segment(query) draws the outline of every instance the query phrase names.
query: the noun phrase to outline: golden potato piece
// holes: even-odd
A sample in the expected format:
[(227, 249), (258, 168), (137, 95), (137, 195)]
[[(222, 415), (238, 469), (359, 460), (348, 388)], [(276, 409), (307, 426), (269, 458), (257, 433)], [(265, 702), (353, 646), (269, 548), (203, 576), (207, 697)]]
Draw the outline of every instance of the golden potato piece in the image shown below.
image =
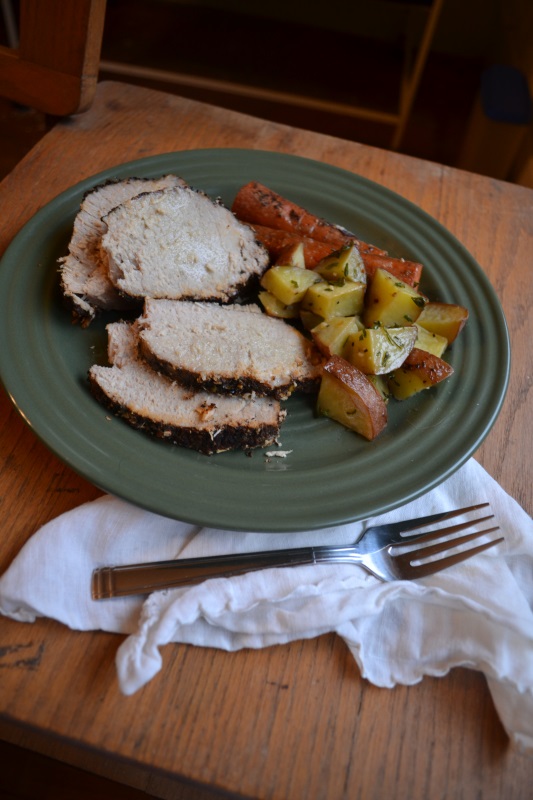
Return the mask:
[(348, 281), (342, 285), (334, 285), (322, 281), (311, 286), (307, 291), (302, 301), (302, 310), (310, 311), (326, 320), (336, 316), (352, 316), (359, 315), (363, 309), (366, 284)]
[(352, 281), (366, 284), (367, 280), (367, 276), (364, 262), (356, 245), (352, 243), (344, 247), (321, 260), (314, 270), (326, 280), (331, 282)]
[(464, 326), (468, 318), (468, 311), (465, 307), (455, 304), (451, 304), (435, 302), (429, 302), (421, 312), (417, 319), (417, 323), (432, 333), (446, 338), (449, 343), (453, 342)]
[(328, 320), (323, 321), (311, 330), (311, 334), (319, 349), (327, 355), (342, 355), (345, 346), (349, 335), (362, 329), (363, 327), (359, 317), (353, 316), (349, 317), (334, 317)]
[(299, 316), (299, 304), (291, 304), (287, 305), (283, 303), (271, 293), (266, 291), (261, 291), (258, 295), (259, 300), (268, 315), (271, 316), (283, 319), (297, 319)]
[(428, 330), (417, 322), (414, 327), (417, 329), (417, 336), (415, 346), (420, 349), (431, 353), (441, 358), (448, 345), (448, 341), (445, 337)]
[(431, 388), (453, 374), (453, 369), (450, 364), (430, 353), (414, 348), (401, 367), (394, 371), (389, 378), (388, 385), (391, 394), (398, 400), (404, 400), (423, 390)]
[(298, 268), (306, 269), (304, 247), (303, 242), (297, 242), (299, 243), (289, 245), (280, 252), (278, 257), (276, 260), (275, 265), (299, 267)]
[(363, 322), (368, 329), (377, 324), (387, 327), (399, 327), (413, 324), (417, 320), (428, 299), (418, 291), (383, 269), (377, 269), (367, 291), (363, 316)]
[(325, 363), (317, 404), (318, 413), (328, 417), (359, 434), (368, 440), (375, 439), (387, 424), (387, 407), (381, 395), (365, 375), (339, 356), (333, 356)]
[(260, 282), (262, 287), (272, 294), (285, 305), (291, 305), (300, 302), (303, 298), (311, 285), (322, 279), (310, 270), (292, 266), (273, 266), (262, 277)]
[(415, 345), (417, 334), (415, 326), (387, 328), (382, 327), (367, 329), (350, 334), (347, 339), (342, 355), (348, 361), (366, 374), (380, 375), (388, 373), (400, 366), (409, 354)]

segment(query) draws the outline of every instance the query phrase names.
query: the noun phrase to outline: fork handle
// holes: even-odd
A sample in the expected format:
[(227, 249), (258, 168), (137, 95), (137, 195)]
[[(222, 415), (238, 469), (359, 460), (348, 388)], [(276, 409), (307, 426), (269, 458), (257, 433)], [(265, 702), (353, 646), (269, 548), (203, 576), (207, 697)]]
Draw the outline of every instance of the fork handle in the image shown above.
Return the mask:
[(197, 583), (213, 577), (228, 577), (270, 567), (279, 567), (314, 563), (313, 548), (307, 547), (281, 551), (274, 551), (173, 560), (124, 566), (104, 567), (94, 570), (92, 577), (92, 598), (99, 599), (136, 594), (147, 594), (155, 590)]
[(347, 553), (353, 553), (353, 546), (320, 546), (273, 551), (172, 560), (123, 566), (107, 566), (93, 570), (91, 586), (92, 598), (96, 600), (120, 596), (139, 594), (147, 594), (151, 591), (197, 583), (212, 577), (227, 577), (272, 567), (283, 567), (321, 563), (343, 560)]

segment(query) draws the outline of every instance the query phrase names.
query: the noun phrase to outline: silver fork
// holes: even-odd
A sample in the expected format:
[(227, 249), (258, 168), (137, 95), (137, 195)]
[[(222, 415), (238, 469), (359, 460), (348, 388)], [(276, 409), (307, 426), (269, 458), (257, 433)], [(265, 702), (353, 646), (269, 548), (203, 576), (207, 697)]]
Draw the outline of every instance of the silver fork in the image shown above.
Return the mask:
[[(121, 566), (105, 566), (93, 571), (91, 587), (93, 600), (137, 594), (147, 594), (152, 591), (200, 582), (213, 577), (226, 577), (267, 568), (330, 563), (347, 563), (360, 565), (382, 581), (412, 580), (432, 574), (464, 560), (503, 541), (503, 537), (487, 541), (463, 551), (449, 553), (457, 547), (480, 538), (500, 528), (495, 526), (422, 547), (428, 543), (449, 536), (467, 528), (493, 518), (493, 514), (425, 533), (409, 534), (408, 532), (486, 507), (488, 502), (477, 505), (400, 522), (381, 525), (368, 528), (355, 545), (305, 547), (280, 550), (164, 561)], [(405, 545), (414, 543), (416, 547), (405, 553)], [(439, 555), (444, 556), (438, 560), (418, 562)]]

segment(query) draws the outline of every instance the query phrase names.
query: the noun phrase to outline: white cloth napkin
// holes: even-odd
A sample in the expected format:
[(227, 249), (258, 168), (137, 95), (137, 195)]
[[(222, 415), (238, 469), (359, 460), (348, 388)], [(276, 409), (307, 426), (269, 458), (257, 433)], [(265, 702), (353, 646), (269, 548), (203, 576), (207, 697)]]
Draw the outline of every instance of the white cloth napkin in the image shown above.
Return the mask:
[[(533, 753), (533, 521), (473, 458), (436, 489), (401, 508), (366, 521), (320, 531), (297, 534), (252, 534), (203, 529), (155, 515), (107, 495), (54, 519), (33, 535), (0, 579), (0, 613), (28, 623), (40, 616), (53, 618), (76, 630), (103, 630), (127, 635), (119, 645), (116, 660), (120, 690), (131, 695), (154, 677), (162, 667), (161, 649), (172, 641), (225, 649), (258, 648), (335, 632), (345, 640), (364, 677), (379, 687), (416, 684), (426, 675), (441, 676), (457, 665), (484, 672), (496, 707), (509, 736), (522, 751)], [(358, 566), (328, 565), (270, 569), (228, 579), (216, 578), (195, 586), (156, 592), (146, 598), (132, 597), (93, 602), (90, 595), (90, 577), (96, 566), (315, 544), (354, 542), (368, 525), (462, 507), (488, 500), (506, 541), (462, 564), (417, 582), (382, 583)]]

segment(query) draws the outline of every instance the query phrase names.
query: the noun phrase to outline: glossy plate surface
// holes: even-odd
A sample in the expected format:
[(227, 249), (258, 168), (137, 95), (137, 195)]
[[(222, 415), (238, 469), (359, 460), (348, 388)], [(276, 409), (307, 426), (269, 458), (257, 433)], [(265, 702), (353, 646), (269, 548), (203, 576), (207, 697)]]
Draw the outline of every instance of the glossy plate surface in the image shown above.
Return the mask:
[[(32, 218), (9, 247), (0, 265), (0, 375), (18, 410), (42, 441), (74, 470), (104, 490), (160, 514), (213, 527), (246, 531), (296, 531), (321, 528), (364, 518), (397, 507), (441, 483), (475, 452), (495, 421), (506, 393), (510, 359), (508, 333), (501, 306), (485, 274), (465, 249), (447, 230), (409, 201), (364, 178), (318, 162), (282, 154), (249, 150), (203, 150), (171, 153), (117, 166), (81, 183), (57, 197)], [(106, 412), (89, 394), (86, 375), (93, 362), (105, 363), (106, 338), (105, 325), (112, 316), (103, 317), (84, 330), (71, 324), (69, 313), (63, 308), (58, 287), (57, 258), (66, 253), (73, 222), (84, 192), (105, 179), (130, 176), (156, 176), (173, 172), (229, 206), (239, 187), (253, 178), (395, 255), (424, 263), (422, 288), (431, 299), (467, 305), (470, 315), (466, 328), (446, 356), (456, 373), (441, 385), (402, 403), (390, 402), (388, 429), (371, 444), (329, 420), (315, 417), (311, 398), (295, 397), (287, 401), (288, 417), (282, 427), (281, 449), (291, 451), (286, 458), (266, 458), (266, 450), (255, 450), (251, 456), (238, 451), (209, 457), (151, 439)]]

